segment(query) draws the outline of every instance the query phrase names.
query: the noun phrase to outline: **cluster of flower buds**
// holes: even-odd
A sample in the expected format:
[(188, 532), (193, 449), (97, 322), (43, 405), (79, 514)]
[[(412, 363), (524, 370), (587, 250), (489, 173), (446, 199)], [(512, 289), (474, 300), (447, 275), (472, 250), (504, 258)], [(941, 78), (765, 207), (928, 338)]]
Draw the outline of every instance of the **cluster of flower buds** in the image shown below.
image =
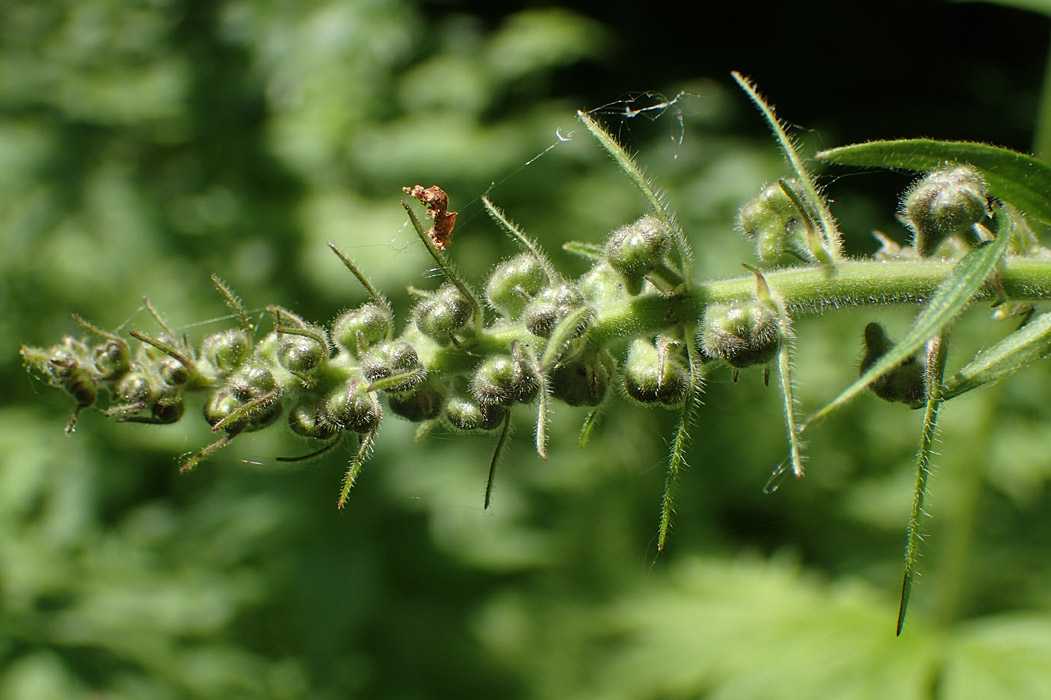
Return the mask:
[[(385, 411), (428, 428), (441, 424), (456, 433), (506, 431), (513, 408), (522, 404), (538, 404), (538, 451), (548, 400), (594, 409), (608, 401), (613, 386), (633, 403), (682, 408), (696, 389), (704, 363), (724, 363), (734, 370), (761, 365), (766, 373), (790, 336), (787, 316), (758, 269), (755, 296), (706, 305), (699, 317), (635, 327), (610, 320), (645, 305), (671, 300), (688, 288), (688, 257), (670, 219), (647, 215), (612, 232), (602, 246), (576, 244), (576, 251), (589, 257), (593, 266), (575, 281), (561, 277), (535, 245), (486, 200), (491, 213), (526, 249), (494, 267), (479, 299), (432, 245), (427, 244), (446, 280), (434, 291), (412, 290), (419, 296), (402, 331), (396, 334), (392, 308), (345, 255), (332, 247), (372, 297), (324, 326), (309, 323), (283, 308), (269, 307), (274, 329), (263, 335), (233, 294), (216, 278), (216, 284), (241, 324), (210, 334), (194, 345), (146, 305), (163, 332), (155, 336), (129, 331), (141, 343), (134, 353), (126, 339), (78, 319), (95, 340), (64, 339), (52, 348), (22, 348), (26, 365), (48, 383), (70, 394), (77, 404), (68, 429), (73, 431), (77, 414), (100, 403), (105, 415), (124, 421), (169, 424), (183, 416), (186, 393), (203, 394), (203, 417), (221, 437), (183, 464), (188, 469), (239, 434), (266, 428), (284, 414), (293, 433), (326, 443), (306, 458), (327, 450), (348, 434), (357, 436), (361, 460), (368, 451)], [(930, 256), (946, 238), (966, 238), (990, 213), (985, 185), (974, 170), (961, 165), (929, 174), (907, 193), (903, 210), (914, 235), (915, 254)], [(740, 210), (739, 223), (763, 263), (817, 260), (813, 215), (800, 198), (798, 181), (786, 179), (765, 188)], [(922, 363), (910, 359), (871, 386), (880, 397), (916, 406), (923, 396)], [(871, 323), (865, 332), (864, 372), (892, 345), (879, 325)], [(429, 240), (410, 211), (422, 240)]]
[(335, 251), (365, 285), (373, 299), (341, 313), (325, 327), (309, 323), (283, 308), (269, 307), (274, 329), (263, 334), (237, 299), (217, 278), (215, 282), (241, 324), (215, 332), (194, 343), (171, 328), (147, 301), (147, 308), (163, 331), (154, 336), (134, 330), (128, 333), (140, 342), (134, 352), (126, 339), (82, 321), (98, 342), (66, 338), (52, 348), (22, 348), (25, 363), (36, 374), (77, 400), (76, 414), (91, 406), (120, 421), (171, 423), (183, 416), (187, 393), (202, 395), (204, 418), (221, 437), (183, 463), (188, 470), (239, 434), (266, 428), (285, 416), (293, 433), (325, 443), (305, 458), (321, 453), (349, 434), (358, 436), (361, 455), (367, 451), (386, 411), (429, 428), (441, 424), (455, 432), (494, 432), (507, 425), (515, 405), (537, 403), (540, 396), (572, 406), (595, 409), (609, 399), (615, 385), (634, 402), (670, 407), (681, 406), (689, 392), (691, 377), (686, 338), (673, 332), (632, 339), (620, 364), (614, 352), (623, 342), (596, 342), (588, 332), (610, 308), (640, 295), (666, 296), (684, 278), (671, 259), (672, 237), (665, 222), (647, 216), (612, 233), (602, 249), (594, 248), (592, 268), (577, 281), (561, 277), (534, 247), (497, 265), (486, 282), (484, 300), (496, 315), (488, 319), (469, 287), (447, 269), (447, 282), (434, 291), (421, 291), (402, 332), (396, 333), (391, 307), (339, 250)]

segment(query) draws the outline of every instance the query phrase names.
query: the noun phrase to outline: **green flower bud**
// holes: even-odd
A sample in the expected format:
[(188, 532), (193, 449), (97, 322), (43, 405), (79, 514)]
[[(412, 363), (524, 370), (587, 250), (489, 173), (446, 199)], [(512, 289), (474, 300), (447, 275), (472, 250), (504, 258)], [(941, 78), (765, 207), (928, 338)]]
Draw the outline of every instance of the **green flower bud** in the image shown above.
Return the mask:
[(666, 256), (671, 246), (672, 239), (666, 227), (655, 217), (646, 215), (631, 224), (615, 230), (608, 239), (605, 248), (607, 264), (624, 278), (627, 290), (634, 295), (641, 291), (645, 276), (651, 271), (664, 265)]
[(153, 400), (157, 393), (150, 373), (141, 367), (135, 367), (125, 374), (115, 388), (113, 397), (115, 401), (126, 406), (136, 406), (144, 408)]
[(183, 400), (180, 396), (166, 396), (162, 395), (155, 400), (149, 407), (151, 411), (151, 417), (148, 422), (155, 424), (169, 424), (177, 422), (181, 418), (185, 411), (185, 404)]
[(378, 303), (370, 302), (345, 312), (337, 318), (332, 327), (332, 339), (335, 344), (355, 357), (365, 353), (373, 346), (386, 340), (392, 331), (393, 323), (388, 309)]
[(206, 420), (214, 426), (225, 420), (237, 411), (244, 411), (241, 415), (224, 425), (224, 429), (231, 434), (263, 428), (273, 422), (280, 415), (282, 408), (277, 398), (277, 382), (268, 368), (258, 361), (252, 361), (242, 365), (228, 380), (226, 384), (218, 389), (206, 404), (204, 410)]
[[(914, 355), (908, 358), (870, 384), (869, 389), (884, 401), (905, 403), (915, 408), (921, 407), (925, 403), (924, 364)], [(873, 366), (894, 344), (880, 324), (874, 322), (867, 324), (864, 333), (865, 353), (859, 367), (859, 376)]]
[(320, 439), (330, 439), (340, 432), (341, 428), (325, 418), (322, 406), (312, 401), (304, 401), (297, 404), (289, 413), (288, 420), (289, 426), (293, 432), (302, 436)]
[(426, 380), (409, 391), (387, 393), (387, 402), (392, 412), (413, 422), (420, 422), (433, 419), (440, 416), (446, 400), (446, 393), (443, 387)]
[(517, 403), (529, 403), (536, 397), (539, 386), (539, 378), (535, 370), (517, 351), (514, 355), (497, 355), (486, 358), (477, 368), (471, 380), (471, 391), (478, 403), (484, 406), (500, 405), (507, 406)]
[(97, 345), (93, 348), (94, 367), (100, 379), (109, 380), (115, 379), (127, 372), (130, 366), (130, 350), (128, 344), (119, 338), (113, 338)]
[(503, 316), (512, 319), (518, 319), (529, 300), (550, 282), (540, 262), (532, 254), (524, 253), (500, 263), (490, 275), (486, 285), (486, 296), (490, 305)]
[(974, 224), (983, 220), (988, 214), (988, 193), (986, 185), (980, 174), (971, 166), (961, 165), (933, 171), (920, 180), (906, 193), (903, 203), (903, 212), (914, 233), (913, 245), (921, 257), (931, 257), (942, 242), (951, 237), (970, 238)]
[(169, 386), (174, 387), (178, 387), (186, 384), (189, 380), (190, 373), (182, 362), (172, 357), (166, 355), (156, 362), (156, 371), (163, 381)]
[(606, 349), (586, 351), (565, 364), (558, 364), (550, 371), (550, 381), (551, 395), (571, 406), (594, 406), (600, 404), (604, 399), (616, 369), (616, 362), (612, 354)]
[(700, 336), (700, 348), (708, 358), (726, 360), (734, 368), (742, 368), (759, 364), (767, 364), (776, 356), (782, 340), (777, 315), (771, 307), (758, 301), (708, 306), (705, 314), (703, 326)]
[(615, 302), (626, 295), (625, 281), (623, 277), (604, 262), (598, 262), (577, 281), (577, 286), (586, 303), (598, 307)]
[(574, 285), (568, 284), (562, 284), (557, 286), (548, 287), (539, 292), (526, 307), (523, 314), (523, 321), (529, 332), (540, 337), (548, 337), (557, 325), (572, 312), (583, 305), (583, 298)]
[[(283, 332), (278, 334), (276, 355), (279, 364), (290, 372), (300, 376), (309, 376), (314, 374), (328, 358), (329, 353), (327, 345), (321, 345), (316, 338), (297, 334)], [(322, 339), (324, 336), (320, 329), (314, 329)]]
[(382, 342), (373, 347), (362, 360), (362, 371), (369, 382), (373, 383), (392, 378), (399, 378), (395, 383), (382, 387), (388, 391), (404, 391), (413, 387), (422, 377), (424, 370), (413, 347), (407, 343), (398, 341)]
[(454, 429), (467, 432), (476, 430), (483, 431), (491, 431), (500, 427), (507, 416), (508, 410), (505, 406), (494, 404), (480, 404), (476, 401), (462, 395), (452, 395), (446, 402), (444, 416), (446, 420)]
[(361, 382), (351, 381), (345, 386), (333, 392), (326, 397), (322, 405), (322, 419), (329, 425), (344, 430), (351, 430), (358, 433), (368, 433), (378, 426), (381, 416), (381, 408), (373, 393), (365, 391), (365, 387)]
[(443, 345), (448, 344), (453, 334), (461, 329), (470, 321), (472, 308), (470, 303), (455, 285), (447, 284), (421, 301), (413, 310), (414, 321), (420, 332)]
[(214, 368), (219, 377), (226, 377), (243, 364), (248, 357), (251, 349), (250, 339), (243, 329), (229, 329), (206, 337), (201, 344), (201, 357)]
[[(765, 187), (754, 197), (743, 205), (738, 214), (738, 225), (747, 237), (755, 243), (757, 256), (763, 263), (773, 263), (798, 247), (805, 249), (806, 234), (804, 221), (795, 205), (779, 184), (779, 182)], [(798, 184), (795, 179), (787, 179), (786, 183), (793, 187)]]
[(644, 339), (635, 339), (629, 347), (623, 368), (623, 387), (629, 397), (645, 405), (658, 403), (668, 406), (679, 406), (685, 399), (689, 383), (688, 371), (683, 363), (680, 353), (671, 353), (670, 342), (659, 340), (656, 344)]

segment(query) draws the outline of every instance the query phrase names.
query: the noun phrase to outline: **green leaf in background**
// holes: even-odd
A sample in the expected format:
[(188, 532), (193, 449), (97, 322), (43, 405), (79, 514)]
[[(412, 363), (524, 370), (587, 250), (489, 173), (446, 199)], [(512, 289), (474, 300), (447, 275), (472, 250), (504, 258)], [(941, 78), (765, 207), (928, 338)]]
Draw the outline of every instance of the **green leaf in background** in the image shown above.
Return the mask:
[(826, 150), (815, 154), (818, 159), (841, 165), (866, 166), (927, 172), (942, 166), (948, 162), (968, 163), (981, 171), (993, 195), (1006, 202), (1047, 223), (1051, 223), (1051, 165), (1030, 156), (1006, 149), (981, 143), (940, 141), (925, 139), (904, 139), (862, 143)]
[[(886, 621), (893, 604), (869, 584), (856, 580), (820, 581), (781, 561), (760, 562), (743, 557), (733, 560), (697, 559), (680, 562), (667, 583), (649, 587), (621, 601), (607, 621), (593, 626), (595, 660), (582, 671), (588, 690), (573, 697), (627, 700), (662, 698), (808, 699), (821, 698), (884, 699), (1051, 698), (1051, 621), (1043, 617), (993, 617), (942, 631), (918, 625), (908, 637), (895, 638)], [(938, 692), (931, 694), (931, 680), (938, 679)]]
[(866, 388), (874, 381), (917, 351), (924, 342), (947, 327), (967, 305), (978, 291), (1003, 255), (1007, 247), (1010, 227), (1002, 217), (997, 217), (998, 225), (995, 239), (970, 252), (956, 264), (935, 291), (933, 296), (904, 337), (853, 383), (833, 400), (809, 419), (804, 427), (825, 416), (844, 404)]

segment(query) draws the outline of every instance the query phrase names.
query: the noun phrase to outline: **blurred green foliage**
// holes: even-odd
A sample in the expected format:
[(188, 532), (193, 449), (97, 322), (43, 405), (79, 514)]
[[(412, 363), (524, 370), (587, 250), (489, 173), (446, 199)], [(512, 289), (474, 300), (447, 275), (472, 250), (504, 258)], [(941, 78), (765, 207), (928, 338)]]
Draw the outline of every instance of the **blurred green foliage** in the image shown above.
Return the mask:
[[(0, 6), (0, 365), (6, 393), (0, 408), (0, 698), (404, 698), (465, 697), (723, 698), (1051, 698), (1051, 453), (1047, 448), (1051, 378), (1043, 366), (945, 407), (924, 571), (904, 638), (892, 636), (919, 415), (866, 397), (811, 432), (809, 477), (764, 496), (761, 484), (785, 451), (779, 400), (755, 372), (709, 378), (668, 552), (654, 561), (654, 539), (667, 437), (674, 417), (618, 405), (584, 451), (574, 446), (581, 415), (565, 408), (554, 418), (549, 462), (539, 462), (529, 446), (526, 415), (499, 474), (492, 509), (481, 510), (490, 441), (437, 434), (413, 445), (411, 425), (390, 420), (345, 513), (333, 508), (343, 460), (336, 454), (306, 465), (279, 465), (273, 458), (305, 450), (289, 435), (247, 437), (188, 476), (176, 475), (177, 457), (209, 441), (203, 420), (162, 427), (112, 424), (89, 412), (72, 440), (62, 437), (69, 402), (23, 376), (17, 346), (77, 332), (70, 310), (104, 326), (151, 327), (139, 298), (144, 294), (191, 335), (225, 312), (208, 279), (217, 271), (254, 307), (281, 303), (319, 322), (365, 296), (323, 243), (336, 240), (405, 311), (404, 286), (437, 286), (398, 205), (403, 185), (440, 183), (461, 213), (451, 255), (476, 280), (512, 247), (482, 213), (479, 197), (487, 192), (571, 273), (581, 268), (558, 249), (567, 238), (592, 241), (642, 213), (644, 204), (573, 120), (575, 101), (551, 96), (567, 77), (599, 73), (626, 40), (600, 22), (569, 10), (538, 6), (495, 19), (452, 7), (399, 1), (9, 0)], [(622, 102), (599, 111), (660, 181), (693, 240), (702, 276), (730, 276), (750, 253), (728, 225), (740, 200), (783, 173), (776, 148), (739, 131), (754, 115), (719, 75), (690, 85), (646, 85), (701, 94), (631, 120)], [(873, 311), (852, 311), (799, 321), (799, 399), (818, 407), (856, 375), (860, 333)], [(854, 250), (870, 250), (869, 229), (895, 230), (894, 202), (846, 198), (834, 205)], [(974, 351), (996, 331), (979, 310), (958, 329), (959, 345)], [(908, 309), (877, 314), (896, 335), (909, 325)], [(776, 105), (779, 86), (764, 85)]]

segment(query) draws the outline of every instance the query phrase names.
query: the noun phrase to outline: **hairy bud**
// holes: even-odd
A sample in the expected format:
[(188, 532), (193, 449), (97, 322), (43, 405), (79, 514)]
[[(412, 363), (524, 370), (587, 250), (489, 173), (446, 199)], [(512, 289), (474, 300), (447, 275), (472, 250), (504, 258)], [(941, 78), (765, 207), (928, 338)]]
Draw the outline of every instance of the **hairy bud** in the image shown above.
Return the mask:
[[(292, 333), (282, 332), (277, 334), (277, 359), (279, 364), (290, 372), (300, 376), (309, 376), (315, 373), (329, 356), (327, 345), (322, 345), (317, 338)], [(314, 329), (319, 338), (324, 339), (323, 331)]]
[(201, 357), (212, 366), (219, 377), (226, 377), (243, 364), (248, 357), (251, 349), (251, 345), (247, 333), (241, 329), (229, 329), (206, 337), (201, 343)]
[(408, 391), (398, 392), (391, 392), (387, 394), (387, 403), (393, 413), (414, 422), (420, 422), (433, 419), (440, 416), (446, 400), (446, 392), (443, 386), (431, 381), (425, 381)]
[(370, 302), (345, 312), (334, 321), (332, 328), (332, 340), (340, 348), (357, 357), (365, 353), (373, 346), (387, 339), (390, 335), (393, 325), (389, 311), (379, 303)]
[(523, 313), (523, 322), (530, 333), (540, 337), (548, 337), (557, 325), (572, 312), (583, 305), (583, 298), (574, 285), (568, 284), (562, 284), (546, 288), (537, 294), (534, 298), (526, 307)]
[(988, 193), (985, 182), (975, 168), (965, 165), (933, 171), (917, 182), (905, 195), (902, 210), (914, 234), (913, 246), (921, 257), (931, 257), (942, 242), (951, 237), (971, 238), (974, 224), (983, 220), (988, 215)]
[(374, 429), (379, 423), (381, 416), (381, 408), (374, 394), (366, 391), (361, 382), (351, 381), (344, 386), (325, 397), (322, 406), (322, 417), (324, 422), (343, 430), (350, 430), (360, 433), (366, 433)]
[(615, 230), (608, 239), (605, 248), (605, 258), (610, 267), (623, 277), (626, 289), (633, 295), (641, 292), (645, 276), (653, 270), (664, 265), (666, 256), (671, 246), (671, 237), (665, 226), (653, 216), (646, 215), (631, 224)]
[[(754, 197), (743, 205), (738, 214), (738, 225), (748, 239), (754, 242), (758, 259), (765, 263), (773, 263), (798, 247), (805, 249), (805, 224), (796, 206), (778, 183), (765, 187)], [(796, 186), (796, 180), (790, 178), (785, 182), (790, 186)]]
[(706, 311), (699, 344), (702, 351), (709, 358), (726, 360), (732, 367), (739, 368), (768, 363), (776, 356), (782, 341), (777, 315), (770, 306), (758, 301), (709, 306)]
[(491, 431), (497, 429), (502, 423), (507, 415), (508, 409), (504, 406), (496, 404), (481, 404), (471, 398), (454, 393), (446, 402), (444, 416), (447, 422), (456, 430), (468, 432), (477, 430), (482, 431)]
[(502, 315), (510, 319), (517, 319), (531, 299), (550, 282), (541, 264), (533, 254), (523, 253), (500, 263), (489, 276), (485, 291), (489, 304)]
[(449, 344), (453, 334), (460, 330), (472, 319), (471, 304), (455, 285), (446, 284), (437, 291), (419, 302), (413, 311), (414, 321), (420, 332), (443, 345)]
[(623, 367), (623, 387), (628, 397), (645, 405), (662, 404), (668, 406), (680, 405), (685, 399), (689, 383), (689, 374), (680, 352), (672, 352), (672, 342), (662, 338), (654, 342), (643, 339), (635, 339), (629, 347)]
[(550, 371), (550, 384), (552, 396), (571, 406), (594, 406), (600, 404), (606, 396), (611, 381), (616, 370), (616, 362), (612, 354), (607, 349), (597, 350), (587, 350), (565, 364), (558, 364)]
[(423, 374), (424, 368), (420, 365), (417, 353), (413, 347), (407, 343), (398, 341), (382, 342), (372, 348), (362, 360), (362, 370), (368, 381), (373, 383), (391, 379), (393, 383), (382, 387), (389, 391), (406, 391), (417, 383)]
[(516, 403), (528, 403), (536, 397), (539, 385), (539, 378), (534, 368), (516, 351), (513, 355), (497, 355), (488, 357), (477, 367), (471, 381), (471, 392), (481, 405), (490, 406), (494, 405), (509, 406)]

